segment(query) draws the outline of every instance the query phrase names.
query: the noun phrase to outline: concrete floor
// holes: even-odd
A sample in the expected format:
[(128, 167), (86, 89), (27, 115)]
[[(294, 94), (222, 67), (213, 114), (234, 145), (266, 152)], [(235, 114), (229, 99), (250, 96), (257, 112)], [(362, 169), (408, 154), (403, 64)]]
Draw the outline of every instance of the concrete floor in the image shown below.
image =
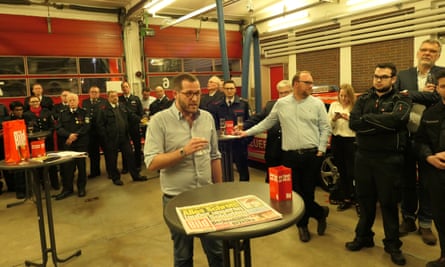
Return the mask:
[[(58, 266), (91, 267), (156, 267), (173, 266), (172, 253), (172, 243), (169, 237), (169, 231), (163, 220), (159, 179), (155, 174), (143, 170), (142, 174), (153, 177), (148, 182), (140, 183), (131, 182), (131, 178), (128, 174), (121, 177), (125, 184), (121, 187), (115, 186), (105, 175), (88, 181), (86, 198), (79, 198), (75, 195), (60, 201), (53, 201), (53, 207), (58, 256), (64, 258), (78, 249), (82, 249), (82, 255)], [(275, 234), (251, 240), (252, 258), (252, 265), (256, 267), (270, 266), (291, 267), (297, 266), (312, 267), (354, 267), (395, 266), (391, 261), (389, 255), (384, 252), (382, 243), (383, 233), (381, 220), (379, 216), (374, 227), (376, 247), (363, 250), (359, 252), (349, 252), (344, 247), (344, 242), (352, 240), (357, 217), (354, 208), (338, 213), (334, 206), (328, 204), (328, 194), (317, 188), (316, 197), (322, 205), (329, 205), (331, 210), (328, 220), (328, 226), (325, 236), (316, 236), (316, 221), (312, 220), (309, 227), (313, 239), (308, 243), (299, 242), (297, 228), (292, 227)], [(13, 208), (6, 208), (6, 204), (16, 201), (15, 193), (4, 193), (0, 197), (0, 267), (13, 266), (25, 266), (24, 260), (41, 261), (40, 246), (35, 205), (31, 200)], [(438, 245), (432, 247), (424, 244), (415, 232), (402, 239), (404, 243), (402, 249), (407, 257), (407, 266), (412, 267), (425, 266), (426, 262), (437, 258), (439, 254)], [(200, 245), (197, 241), (195, 249), (195, 267), (208, 266)], [(251, 180), (260, 182), (264, 181), (264, 171), (251, 168)], [(53, 266), (50, 259), (48, 266)]]

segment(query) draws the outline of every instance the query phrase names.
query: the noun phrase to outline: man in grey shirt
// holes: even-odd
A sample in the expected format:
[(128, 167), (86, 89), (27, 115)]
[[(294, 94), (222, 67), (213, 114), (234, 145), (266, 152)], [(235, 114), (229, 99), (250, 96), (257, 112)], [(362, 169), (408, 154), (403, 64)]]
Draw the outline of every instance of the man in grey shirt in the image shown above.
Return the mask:
[[(201, 95), (199, 80), (191, 74), (183, 73), (174, 78), (174, 88), (177, 96), (175, 101), (170, 108), (160, 112), (150, 121), (146, 134), (146, 141), (144, 149), (145, 164), (150, 171), (160, 170), (160, 181), (164, 206), (173, 197), (185, 191), (204, 186), (209, 184), (222, 182), (221, 154), (218, 149), (218, 138), (212, 115), (206, 111), (198, 109)], [(193, 266), (193, 237), (171, 231), (172, 239), (174, 243), (174, 258), (175, 266)], [(222, 241), (200, 238), (210, 267), (221, 267), (223, 262), (222, 253)]]
[(300, 240), (307, 243), (310, 239), (310, 234), (307, 227), (309, 218), (312, 217), (318, 220), (318, 224), (317, 231), (319, 235), (324, 235), (326, 228), (326, 218), (329, 212), (328, 207), (319, 205), (314, 199), (314, 193), (317, 180), (320, 174), (320, 166), (327, 148), (328, 140), (331, 130), (324, 104), (320, 99), (316, 98), (311, 95), (312, 91), (313, 79), (311, 73), (307, 71), (300, 71), (292, 78), (293, 93), (285, 97), (278, 99), (270, 113), (265, 119), (255, 126), (244, 132), (238, 133), (242, 136), (250, 136), (261, 133), (275, 125), (276, 122), (280, 122), (282, 130), (283, 165), (292, 169), (292, 182), (293, 190), (301, 195), (304, 201), (305, 207), (305, 213), (301, 220), (297, 223)]

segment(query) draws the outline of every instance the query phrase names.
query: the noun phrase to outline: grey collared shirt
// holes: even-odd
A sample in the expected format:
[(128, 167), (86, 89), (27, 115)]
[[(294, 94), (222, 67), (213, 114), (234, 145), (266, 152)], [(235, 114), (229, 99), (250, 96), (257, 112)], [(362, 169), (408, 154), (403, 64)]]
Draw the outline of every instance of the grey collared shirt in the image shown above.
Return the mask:
[(165, 169), (161, 169), (160, 174), (160, 179), (161, 189), (164, 194), (171, 195), (177, 195), (182, 192), (212, 183), (212, 177), (211, 160), (222, 158), (218, 148), (218, 140), (217, 133), (212, 115), (208, 112), (203, 110), (199, 111), (191, 127), (188, 122), (184, 119), (174, 103), (171, 107), (158, 113), (151, 119), (147, 128), (144, 150), (144, 159), (146, 166), (149, 166), (153, 159), (159, 154), (175, 151), (185, 146), (192, 137), (203, 137), (209, 141), (209, 147), (186, 157), (176, 165)]

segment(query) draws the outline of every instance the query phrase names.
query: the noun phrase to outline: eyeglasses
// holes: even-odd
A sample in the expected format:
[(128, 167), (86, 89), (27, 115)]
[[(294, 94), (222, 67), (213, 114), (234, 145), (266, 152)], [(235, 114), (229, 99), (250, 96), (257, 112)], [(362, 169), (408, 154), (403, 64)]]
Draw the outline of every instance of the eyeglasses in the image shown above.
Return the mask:
[(31, 101), (28, 103), (39, 103), (41, 101), (36, 100), (35, 101)]
[(392, 76), (384, 75), (381, 76), (375, 75), (372, 77), (376, 80), (386, 80), (392, 78)]
[(224, 87), (224, 89), (229, 90), (234, 90), (237, 88), (235, 87)]
[(192, 98), (194, 96), (199, 97), (201, 96), (201, 92), (199, 91), (194, 92), (190, 91), (186, 91), (188, 92), (179, 92), (189, 98)]
[(307, 85), (313, 85), (313, 82), (311, 81), (298, 81), (301, 82)]

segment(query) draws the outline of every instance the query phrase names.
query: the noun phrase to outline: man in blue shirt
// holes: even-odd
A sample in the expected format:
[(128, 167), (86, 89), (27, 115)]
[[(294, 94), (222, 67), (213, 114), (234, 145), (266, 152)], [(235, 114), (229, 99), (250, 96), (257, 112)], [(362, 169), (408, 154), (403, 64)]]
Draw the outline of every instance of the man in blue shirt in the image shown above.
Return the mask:
[(310, 234), (308, 230), (308, 222), (310, 217), (317, 219), (318, 223), (317, 231), (319, 235), (324, 235), (327, 226), (326, 219), (329, 213), (328, 207), (322, 206), (315, 202), (314, 196), (315, 188), (320, 172), (320, 167), (326, 150), (331, 129), (324, 103), (320, 99), (316, 98), (311, 95), (312, 91), (313, 79), (311, 73), (307, 71), (301, 71), (294, 75), (292, 81), (293, 93), (285, 97), (278, 99), (270, 113), (265, 119), (255, 126), (244, 132), (238, 133), (242, 136), (251, 136), (265, 131), (273, 126), (278, 122), (281, 124), (282, 134), (283, 165), (292, 169), (292, 184), (293, 190), (302, 196), (305, 206), (305, 213), (302, 218), (297, 224), (300, 240), (307, 243), (310, 239)]

